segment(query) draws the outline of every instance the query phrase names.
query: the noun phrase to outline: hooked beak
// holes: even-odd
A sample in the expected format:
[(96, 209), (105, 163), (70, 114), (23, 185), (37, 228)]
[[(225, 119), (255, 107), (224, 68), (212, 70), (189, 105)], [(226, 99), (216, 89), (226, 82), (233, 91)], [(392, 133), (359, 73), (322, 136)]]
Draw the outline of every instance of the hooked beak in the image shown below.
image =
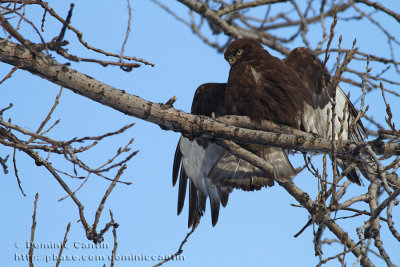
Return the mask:
[(237, 58), (233, 56), (228, 58), (228, 62), (231, 66), (236, 62)]

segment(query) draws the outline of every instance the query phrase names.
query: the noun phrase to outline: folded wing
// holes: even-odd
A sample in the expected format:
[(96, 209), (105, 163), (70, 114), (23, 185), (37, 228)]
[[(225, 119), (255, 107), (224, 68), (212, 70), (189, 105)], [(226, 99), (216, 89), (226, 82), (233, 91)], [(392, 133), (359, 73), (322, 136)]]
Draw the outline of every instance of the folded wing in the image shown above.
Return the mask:
[[(177, 211), (179, 215), (183, 208), (186, 195), (187, 185), (189, 182), (189, 204), (188, 227), (196, 226), (203, 215), (205, 211), (207, 197), (210, 201), (212, 220), (213, 227), (217, 223), (219, 214), (220, 204), (225, 207), (228, 201), (229, 193), (233, 190), (230, 188), (212, 184), (206, 177), (219, 158), (224, 153), (224, 149), (208, 140), (198, 138), (191, 140), (182, 136), (179, 141), (175, 153), (173, 167), (173, 185), (176, 185), (179, 176), (178, 204)], [(192, 105), (192, 113), (198, 115), (204, 115), (209, 116), (213, 113), (218, 116), (224, 114), (224, 97), (226, 84), (222, 83), (208, 83), (200, 86), (196, 91)]]
[[(335, 98), (335, 110), (336, 116), (333, 124), (334, 126), (335, 139), (341, 138), (343, 140), (363, 140), (366, 134), (366, 132), (360, 120), (355, 123), (354, 129), (351, 127), (357, 116), (357, 111), (341, 88), (339, 87), (334, 88), (331, 77), (322, 62), (307, 48), (300, 47), (293, 50), (286, 59), (285, 62), (302, 80), (305, 85), (312, 91), (312, 97), (305, 104), (300, 126), (307, 132), (314, 133), (322, 137), (331, 138), (332, 134), (332, 105), (331, 101)], [(358, 184), (361, 183), (356, 169), (348, 171), (347, 176), (349, 180)], [(346, 169), (348, 163), (339, 158), (337, 162), (342, 169)], [(342, 120), (344, 120), (343, 131), (340, 132)]]

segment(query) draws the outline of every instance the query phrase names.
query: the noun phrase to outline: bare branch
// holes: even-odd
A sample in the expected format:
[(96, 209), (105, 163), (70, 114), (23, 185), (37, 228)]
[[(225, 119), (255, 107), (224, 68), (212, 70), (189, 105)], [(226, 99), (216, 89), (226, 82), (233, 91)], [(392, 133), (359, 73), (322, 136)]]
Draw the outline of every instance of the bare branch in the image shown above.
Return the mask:
[[(75, 33), (80, 43), (86, 47), (88, 49), (104, 55), (114, 57), (119, 59), (120, 55), (115, 53), (108, 52), (98, 48), (96, 48), (88, 44), (83, 38), (83, 34), (78, 30), (70, 25), (68, 25), (68, 29), (69, 29)], [(65, 21), (49, 6), (47, 2), (40, 1), (40, 5), (52, 16), (59, 21), (64, 25)], [(131, 60), (143, 63), (143, 64), (148, 65), (154, 66), (154, 64), (143, 59), (129, 56), (122, 57), (126, 60)], [(113, 64), (111, 63), (117, 64), (113, 62), (108, 62), (108, 64)]]
[(113, 181), (105, 193), (102, 199), (96, 212), (96, 214), (94, 222), (92, 228), (95, 233), (97, 226), (105, 203), (112, 190), (113, 190), (118, 180), (123, 173), (123, 171), (128, 167), (125, 165), (123, 165), (118, 172)]
[(281, 3), (289, 1), (290, 0), (253, 0), (255, 1), (235, 3), (231, 5), (229, 5), (223, 8), (218, 10), (216, 13), (217, 16), (221, 16), (226, 14), (238, 11), (242, 9), (244, 9), (254, 7), (258, 7), (264, 5), (268, 5), (277, 3)]
[[(252, 130), (246, 130), (235, 127), (225, 125), (215, 120), (202, 116), (196, 116), (174, 109), (168, 105), (152, 103), (141, 98), (127, 93), (107, 85), (52, 60), (43, 54), (38, 54), (36, 61), (26, 65), (24, 68), (35, 74), (67, 88), (77, 93), (127, 114), (157, 124), (164, 129), (182, 132), (186, 136), (190, 138), (199, 137), (197, 133), (202, 133), (201, 137), (207, 138), (228, 139), (238, 142), (243, 142), (288, 148), (309, 152), (329, 153), (331, 150), (331, 140), (322, 139), (313, 137), (309, 139), (297, 136), (269, 133)], [(14, 43), (7, 41), (0, 43), (0, 60), (12, 64), (17, 64), (29, 54), (24, 48)], [(376, 154), (400, 154), (399, 144), (376, 142), (369, 142)], [(354, 150), (357, 146), (351, 146), (357, 143), (353, 141), (342, 141), (337, 148), (337, 154), (345, 154), (349, 149)], [(24, 130), (1, 121), (0, 124), (8, 127), (17, 129), (22, 132), (27, 132)], [(50, 140), (41, 136), (36, 137), (42, 139)], [(18, 53), (18, 58), (12, 56)]]
[(18, 186), (23, 196), (26, 197), (26, 195), (23, 190), (21, 185), (21, 181), (18, 174), (18, 170), (16, 162), (16, 150), (14, 147), (13, 156), (13, 164), (14, 174), (17, 180)]
[(35, 266), (33, 264), (33, 255), (34, 245), (33, 247), (35, 231), (37, 222), (36, 221), (36, 213), (38, 197), (38, 193), (36, 193), (35, 198), (34, 205), (34, 209), (32, 219), (31, 235), (30, 242), (31, 245), (29, 251), (29, 266), (31, 267)]
[(113, 231), (114, 244), (111, 257), (110, 267), (113, 267), (114, 265), (115, 257), (118, 245), (117, 238), (116, 229), (118, 226), (118, 224), (115, 224), (113, 216), (113, 214), (110, 209), (109, 211), (111, 219), (111, 223), (114, 223), (113, 228), (112, 233)]
[(69, 222), (67, 226), (66, 232), (61, 246), (60, 249), (59, 253), (57, 258), (56, 267), (58, 267), (61, 261), (61, 257), (62, 253), (67, 241), (67, 236), (70, 229), (71, 223)]
[(396, 13), (380, 4), (379, 2), (372, 2), (368, 0), (353, 0), (356, 2), (362, 3), (375, 8), (376, 9), (381, 10), (394, 18), (400, 23), (400, 14)]
[(168, 257), (162, 261), (153, 266), (154, 267), (160, 266), (167, 262), (172, 260), (176, 257), (183, 253), (183, 248), (184, 244), (188, 241), (188, 239), (191, 235), (197, 229), (197, 225), (194, 227), (192, 227), (191, 231), (187, 233), (186, 237), (184, 238), (179, 247), (177, 251), (169, 257)]

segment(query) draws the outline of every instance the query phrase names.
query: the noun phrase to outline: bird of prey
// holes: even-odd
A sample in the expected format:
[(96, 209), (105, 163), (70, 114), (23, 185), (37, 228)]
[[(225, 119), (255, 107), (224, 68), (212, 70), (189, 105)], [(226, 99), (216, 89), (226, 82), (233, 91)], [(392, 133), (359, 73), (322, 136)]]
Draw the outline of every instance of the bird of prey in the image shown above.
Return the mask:
[[(326, 128), (331, 126), (331, 119), (327, 120), (327, 109), (331, 109), (331, 100), (336, 93), (336, 104), (335, 111), (337, 115), (335, 123), (336, 139), (340, 128), (339, 118), (345, 117), (344, 129), (342, 135), (343, 140), (354, 138), (360, 141), (365, 131), (360, 121), (356, 123), (357, 130), (353, 132), (350, 126), (355, 119), (357, 113), (345, 94), (340, 88), (334, 88), (329, 74), (319, 59), (308, 48), (298, 48), (293, 50), (284, 62), (270, 54), (256, 41), (246, 38), (241, 38), (232, 42), (225, 51), (224, 56), (231, 66), (225, 96), (225, 112), (229, 115), (241, 115), (249, 116), (252, 121), (267, 120), (280, 124), (286, 125), (325, 137)], [(246, 147), (258, 155), (263, 155), (268, 148), (253, 145)], [(353, 182), (361, 184), (356, 171), (353, 170), (347, 173), (347, 177)], [(338, 161), (339, 165), (343, 168), (347, 167), (344, 162)], [(347, 102), (348, 104), (345, 113), (343, 111)]]
[[(176, 150), (173, 165), (173, 185), (175, 185), (179, 176), (178, 205), (178, 216), (182, 211), (185, 199), (187, 184), (189, 178), (189, 210), (188, 227), (195, 227), (198, 223), (205, 210), (207, 197), (209, 197), (211, 210), (212, 222), (213, 227), (217, 223), (219, 214), (220, 204), (225, 207), (228, 201), (229, 193), (232, 192), (232, 188), (239, 188), (247, 190), (254, 190), (255, 188), (251, 182), (255, 180), (265, 182), (262, 184), (273, 185), (273, 180), (269, 179), (270, 175), (276, 174), (294, 176), (294, 170), (286, 156), (280, 149), (271, 148), (269, 153), (265, 153), (265, 159), (270, 165), (273, 173), (267, 174), (247, 162), (236, 157), (218, 145), (208, 140), (198, 138), (191, 140), (182, 136), (179, 141)], [(217, 116), (225, 115), (225, 97), (226, 83), (208, 83), (202, 85), (196, 90), (192, 104), (191, 113), (197, 115), (211, 116), (213, 114)], [(207, 178), (211, 170), (212, 170), (214, 181)], [(218, 168), (213, 168), (219, 161)], [(219, 183), (215, 186), (213, 183)]]

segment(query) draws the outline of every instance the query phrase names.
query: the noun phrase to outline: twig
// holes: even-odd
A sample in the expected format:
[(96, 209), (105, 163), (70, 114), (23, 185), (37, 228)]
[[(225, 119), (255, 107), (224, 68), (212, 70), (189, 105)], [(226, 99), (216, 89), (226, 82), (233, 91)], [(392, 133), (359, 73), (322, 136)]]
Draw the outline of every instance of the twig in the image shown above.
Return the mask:
[(84, 180), (78, 187), (78, 188), (73, 191), (72, 192), (57, 200), (59, 202), (63, 201), (68, 198), (71, 197), (77, 193), (75, 192), (77, 192), (85, 185), (88, 180), (90, 176), (91, 172), (90, 171)]
[(9, 155), (8, 155), (3, 159), (4, 158), (0, 157), (0, 164), (2, 165), (4, 174), (8, 174), (8, 167), (6, 163), (9, 157)]
[(36, 213), (38, 197), (38, 193), (36, 193), (35, 198), (34, 205), (34, 209), (32, 219), (31, 236), (30, 241), (29, 258), (29, 266), (31, 267), (35, 266), (33, 264), (33, 258), (34, 242), (34, 238), (36, 226)]
[(11, 13), (19, 16), (20, 20), (17, 25), (16, 28), (12, 27), (8, 20), (6, 19), (0, 14), (0, 18), (1, 26), (8, 32), (24, 46), (31, 52), (31, 55), (37, 55), (37, 52), (39, 52), (39, 49), (37, 49), (37, 45), (24, 38), (18, 31), (20, 26), (21, 21), (23, 20), (29, 24), (35, 31), (38, 35), (41, 41), (44, 46), (41, 50), (45, 49), (48, 55), (48, 53), (47, 48), (45, 44), (45, 42), (42, 36), (39, 31), (33, 23), (27, 19), (26, 20), (25, 13), (21, 14), (14, 9), (15, 10), (11, 10)]
[(61, 48), (61, 44), (64, 38), (65, 33), (67, 28), (71, 21), (72, 13), (74, 6), (74, 5), (72, 2), (70, 5), (70, 9), (69, 9), (67, 17), (63, 24), (63, 26), (59, 35), (54, 44), (53, 49), (58, 52)]
[(338, 209), (343, 209), (347, 208), (355, 203), (362, 201), (365, 202), (369, 200), (370, 198), (369, 194), (366, 193), (366, 194), (359, 195), (352, 198), (344, 202), (339, 204)]
[(382, 93), (382, 97), (384, 101), (386, 108), (386, 112), (388, 116), (387, 119), (385, 116), (385, 120), (392, 131), (396, 131), (396, 129), (394, 123), (392, 121), (393, 116), (392, 113), (390, 105), (388, 104), (386, 100), (383, 85), (381, 81), (380, 84), (380, 88)]
[(16, 39), (33, 54), (34, 54), (37, 52), (33, 45), (29, 40), (25, 39), (22, 35), (18, 33), (18, 31), (9, 24), (8, 20), (4, 18), (2, 14), (0, 14), (0, 18), (1, 26), (6, 30)]
[(304, 232), (304, 230), (308, 228), (308, 225), (309, 227), (312, 223), (313, 222), (312, 219), (309, 219), (308, 221), (302, 228), (299, 232), (294, 235), (295, 239), (296, 238)]
[(289, 50), (276, 41), (276, 38), (267, 38), (268, 34), (264, 32), (262, 35), (246, 29), (233, 26), (228, 23), (219, 16), (215, 11), (208, 8), (206, 4), (198, 1), (192, 0), (177, 0), (185, 5), (191, 10), (208, 19), (218, 27), (222, 29), (226, 34), (234, 38), (246, 37), (258, 40), (262, 43), (284, 54), (288, 54)]
[(61, 246), (60, 249), (59, 253), (57, 258), (56, 267), (58, 267), (61, 261), (61, 257), (62, 253), (67, 241), (67, 236), (70, 229), (71, 223), (69, 222), (67, 226), (66, 232)]
[[(324, 19), (324, 13), (323, 11), (326, 4), (326, 0), (322, 0), (324, 1), (321, 1), (320, 12), (320, 23), (322, 30), (323, 34), (321, 39), (318, 43), (316, 49), (317, 50), (321, 50), (323, 42), (324, 43), (329, 38), (327, 33), (326, 30)], [(311, 1), (310, 2), (311, 4)]]
[(192, 233), (196, 230), (197, 226), (197, 225), (193, 227), (192, 227), (191, 231), (187, 233), (186, 237), (184, 238), (179, 247), (177, 251), (169, 257), (168, 257), (162, 261), (153, 266), (154, 267), (160, 266), (169, 261), (182, 254), (183, 252), (183, 248), (184, 244), (188, 241), (188, 239)]
[(337, 21), (337, 13), (335, 12), (333, 16), (334, 16), (334, 19), (331, 25), (330, 29), (330, 33), (327, 45), (327, 48), (325, 50), (325, 58), (323, 63), (324, 69), (326, 66), (326, 64), (329, 58), (329, 54), (328, 52), (330, 48), (330, 46), (334, 36), (334, 28), (336, 27)]
[(183, 19), (183, 18), (179, 16), (173, 11), (165, 5), (159, 1), (157, 0), (150, 0), (157, 5), (165, 11), (171, 15), (177, 20), (188, 26), (191, 26), (191, 24), (187, 21)]
[(399, 22), (400, 22), (400, 14), (396, 13), (393, 11), (383, 6), (378, 2), (372, 2), (368, 0), (353, 0), (356, 2), (363, 3), (374, 8), (382, 11), (386, 13), (394, 18)]
[[(128, 13), (129, 15), (127, 24), (127, 28), (124, 41), (122, 45), (120, 57), (119, 58), (121, 64), (123, 60), (123, 58), (125, 47), (126, 44), (130, 33), (130, 28), (132, 16), (132, 10), (130, 5), (130, 1), (128, 0), (127, 1)], [(131, 68), (126, 68), (123, 70), (127, 71), (131, 71), (133, 69)], [(121, 68), (125, 68), (123, 67), (121, 66)]]
[(53, 168), (51, 164), (38, 155), (36, 152), (29, 150), (25, 150), (25, 153), (32, 158), (39, 164), (43, 165), (53, 176), (65, 191), (70, 195), (72, 200), (74, 201), (78, 208), (79, 212), (80, 220), (85, 229), (87, 235), (87, 237), (89, 232), (90, 234), (91, 229), (85, 218), (84, 213), (84, 208), (80, 201), (75, 196), (67, 185), (56, 172)]
[(14, 106), (13, 105), (12, 103), (9, 103), (9, 106), (4, 108), (0, 110), (0, 119), (2, 119), (3, 115), (3, 113), (9, 109), (10, 109)]
[(300, 22), (301, 21), (299, 30), (301, 31), (301, 34), (303, 42), (306, 46), (308, 48), (310, 48), (310, 45), (307, 39), (306, 35), (308, 31), (308, 23), (307, 25), (306, 19), (303, 15), (299, 7), (294, 0), (290, 0), (300, 18)]
[(242, 3), (237, 3), (230, 5), (226, 6), (226, 7), (221, 9), (217, 11), (217, 15), (220, 16), (224, 15), (228, 13), (239, 11), (239, 10), (248, 8), (261, 6), (269, 4), (268, 5), (272, 4), (286, 2), (290, 0), (253, 0), (255, 1), (251, 1)]
[[(51, 109), (44, 120), (39, 127), (36, 132), (36, 134), (40, 134), (43, 128), (50, 119), (52, 114), (59, 103), (59, 100), (61, 96), (62, 90), (63, 88), (61, 87), (59, 92)], [(30, 143), (34, 141), (35, 139), (36, 138), (32, 137), (26, 142), (29, 143)]]
[(113, 230), (112, 229), (113, 234), (114, 244), (111, 257), (110, 267), (113, 267), (114, 265), (115, 257), (117, 249), (118, 244), (117, 240), (117, 236), (116, 229), (118, 226), (119, 225), (115, 225), (114, 218), (113, 219), (113, 214), (110, 209), (109, 211), (111, 219), (111, 223), (114, 223)]
[(359, 242), (357, 243), (352, 247), (346, 250), (345, 248), (345, 251), (334, 256), (329, 257), (319, 262), (320, 263), (316, 266), (321, 266), (323, 264), (327, 263), (327, 262), (336, 258), (340, 258), (339, 257), (346, 254), (350, 252), (357, 246), (361, 243)]
[(18, 186), (23, 196), (26, 197), (26, 195), (23, 190), (21, 185), (21, 181), (19, 177), (18, 172), (16, 161), (16, 150), (14, 147), (13, 156), (13, 164), (14, 174), (17, 180)]
[(121, 128), (118, 130), (104, 134), (104, 135), (93, 137), (91, 137), (75, 138), (65, 143), (70, 144), (76, 142), (82, 142), (88, 140), (101, 140), (107, 137), (108, 137), (120, 134), (124, 132), (128, 129), (135, 125), (135, 123), (131, 123), (131, 124), (126, 125)]
[[(32, 60), (32, 57), (29, 57), (23, 61), (18, 65), (13, 67), (9, 73), (0, 81), (0, 85), (1, 84), (6, 80), (12, 77), (12, 74), (18, 70), (19, 69), (23, 67), (28, 61)], [(2, 113), (3, 112), (0, 112), (0, 116)]]
[(396, 199), (396, 198), (400, 193), (400, 189), (397, 189), (387, 198), (373, 211), (369, 220), (372, 222), (373, 221), (377, 218), (380, 214), (389, 204), (390, 203)]
[(112, 190), (113, 190), (117, 182), (123, 173), (123, 172), (127, 167), (127, 165), (123, 165), (119, 170), (113, 181), (110, 185), (108, 189), (106, 191), (101, 201), (95, 214), (96, 214), (95, 217), (94, 222), (92, 227), (93, 231), (94, 232), (95, 232), (105, 203)]
[[(75, 33), (79, 41), (82, 45), (88, 49), (104, 55), (114, 57), (119, 59), (120, 55), (115, 53), (108, 52), (98, 48), (96, 48), (88, 44), (83, 38), (83, 34), (75, 28), (70, 25), (68, 25), (68, 29), (69, 29)], [(40, 0), (40, 5), (52, 16), (59, 21), (64, 24), (65, 23), (64, 19), (57, 14), (48, 4), (47, 2), (41, 1)], [(124, 59), (129, 60), (131, 60), (143, 63), (143, 64), (148, 65), (154, 66), (154, 64), (150, 62), (140, 58), (128, 56), (124, 56)], [(121, 64), (118, 64), (114, 62), (103, 62), (112, 65), (113, 64), (121, 66)], [(87, 62), (97, 62), (92, 60)]]
[(394, 205), (398, 205), (399, 201), (397, 200), (393, 201), (392, 201), (388, 204), (387, 211), (387, 220), (388, 226), (393, 236), (400, 242), (400, 235), (398, 231), (394, 228), (394, 223), (392, 219), (392, 210)]

